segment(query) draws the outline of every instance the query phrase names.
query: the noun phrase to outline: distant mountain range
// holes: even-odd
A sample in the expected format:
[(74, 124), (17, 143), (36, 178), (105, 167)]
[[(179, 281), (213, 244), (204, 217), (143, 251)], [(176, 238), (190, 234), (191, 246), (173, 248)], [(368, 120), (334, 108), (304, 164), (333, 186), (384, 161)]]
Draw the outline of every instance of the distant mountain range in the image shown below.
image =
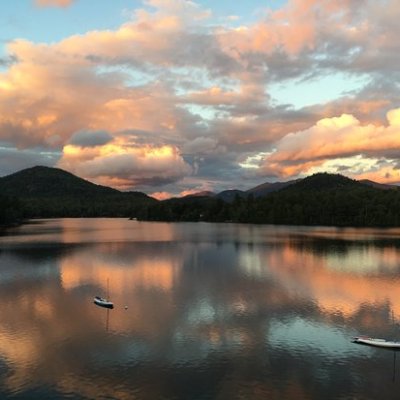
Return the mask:
[[(304, 179), (307, 182), (315, 182), (309, 177), (301, 179), (291, 180), (284, 182), (272, 182), (274, 183), (267, 182), (245, 191), (236, 189), (226, 190), (218, 193), (214, 193), (209, 191), (200, 192), (185, 196), (185, 198), (196, 197), (215, 197), (227, 202), (233, 202), (236, 197), (246, 198), (250, 195), (256, 198), (264, 197), (270, 194), (289, 187), (293, 185), (297, 188), (304, 187), (301, 183)], [(329, 177), (342, 177), (351, 184), (360, 184), (371, 187), (384, 190), (394, 189), (395, 190), (399, 189), (399, 186), (386, 184), (382, 184), (368, 180), (361, 180), (359, 181), (350, 179), (337, 174), (320, 173), (313, 175), (321, 178), (319, 185), (323, 186), (323, 181), (328, 186), (332, 183)]]
[[(142, 201), (158, 201), (141, 192), (136, 191), (130, 192), (123, 192), (109, 187), (98, 185), (74, 175), (62, 169), (40, 166), (35, 166), (0, 178), (0, 193), (3, 195), (34, 198), (65, 197), (76, 197), (78, 198), (96, 196), (123, 196)], [(245, 198), (251, 195), (256, 198), (263, 197), (286, 188), (293, 185), (297, 188), (304, 187), (311, 182), (315, 183), (315, 179), (308, 178), (293, 180), (283, 182), (267, 182), (245, 191), (234, 189), (227, 190), (217, 193), (206, 191), (199, 192), (182, 197), (182, 199), (186, 199), (196, 197), (215, 197), (228, 202), (232, 202), (236, 197)], [(382, 184), (368, 180), (357, 181), (344, 177), (347, 184), (360, 184), (384, 190), (393, 189), (397, 189), (400, 187), (394, 185)], [(329, 186), (333, 177), (342, 177), (341, 175), (323, 173), (313, 175), (319, 178), (319, 186)]]
[(0, 178), (0, 207), (2, 199), (8, 199), (4, 203), (8, 214), (21, 215), (26, 218), (47, 217), (133, 217), (145, 220), (170, 221), (227, 221), (261, 223), (294, 224), (353, 225), (357, 226), (374, 225), (400, 225), (400, 187), (381, 184), (366, 180), (358, 181), (336, 174), (320, 173), (301, 179), (284, 182), (265, 183), (245, 191), (237, 190), (226, 190), (216, 194), (211, 192), (201, 192), (183, 197), (159, 201), (141, 192), (122, 192), (112, 188), (94, 184), (61, 169), (37, 166)]
[(356, 181), (340, 175), (324, 173), (319, 173), (300, 180), (281, 183), (261, 185), (247, 191), (230, 190), (215, 194), (202, 193), (198, 196), (193, 195), (180, 198), (175, 198), (156, 203), (147, 209), (144, 219), (158, 221), (193, 221), (228, 222), (298, 225), (364, 226), (400, 226), (400, 188), (393, 186), (382, 185)]

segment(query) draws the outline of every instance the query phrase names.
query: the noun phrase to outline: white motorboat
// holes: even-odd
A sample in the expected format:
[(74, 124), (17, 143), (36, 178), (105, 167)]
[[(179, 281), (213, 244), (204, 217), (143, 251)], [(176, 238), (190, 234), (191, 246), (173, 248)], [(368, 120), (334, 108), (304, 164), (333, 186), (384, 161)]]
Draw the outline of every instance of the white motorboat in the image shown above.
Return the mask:
[(113, 302), (110, 301), (106, 299), (102, 298), (98, 296), (95, 296), (94, 299), (94, 303), (99, 306), (112, 309), (113, 308), (114, 308)]
[(355, 343), (368, 345), (372, 346), (385, 348), (400, 349), (400, 342), (398, 341), (389, 341), (385, 339), (366, 337), (368, 336), (359, 336), (353, 338), (353, 342)]

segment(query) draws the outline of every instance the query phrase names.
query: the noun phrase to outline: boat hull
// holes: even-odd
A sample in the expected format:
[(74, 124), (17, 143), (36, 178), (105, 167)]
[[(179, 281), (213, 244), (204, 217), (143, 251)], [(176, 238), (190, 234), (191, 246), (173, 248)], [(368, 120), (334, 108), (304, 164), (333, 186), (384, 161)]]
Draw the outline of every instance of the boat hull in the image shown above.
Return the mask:
[(114, 306), (113, 303), (107, 300), (96, 296), (94, 299), (94, 304), (98, 305), (98, 306), (111, 309), (115, 307)]
[(361, 336), (359, 337), (355, 337), (353, 340), (354, 343), (362, 344), (376, 347), (387, 348), (396, 349), (400, 349), (400, 342), (396, 341), (388, 341), (384, 339), (373, 338)]

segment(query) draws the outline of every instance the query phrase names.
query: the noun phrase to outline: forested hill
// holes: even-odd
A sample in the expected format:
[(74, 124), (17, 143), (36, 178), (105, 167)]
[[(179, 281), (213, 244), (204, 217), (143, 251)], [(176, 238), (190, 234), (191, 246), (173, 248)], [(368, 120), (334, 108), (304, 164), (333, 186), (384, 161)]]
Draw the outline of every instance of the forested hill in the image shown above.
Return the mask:
[(112, 188), (98, 185), (92, 183), (61, 169), (41, 166), (29, 168), (4, 177), (0, 178), (0, 191), (3, 195), (36, 197), (61, 196), (75, 196), (79, 197), (83, 195), (101, 195), (118, 194), (120, 192)]
[(228, 203), (216, 198), (173, 199), (157, 203), (147, 209), (146, 219), (170, 221), (225, 221), (249, 223), (300, 225), (366, 226), (400, 226), (400, 189), (393, 186), (390, 190), (375, 187), (338, 175), (320, 173), (306, 178), (263, 197), (248, 196), (247, 198), (237, 195), (233, 202)]
[[(7, 204), (11, 201), (15, 202), (14, 211), (23, 210), (19, 213), (25, 218), (46, 217), (84, 217), (107, 216), (131, 216), (136, 214), (141, 207), (157, 201), (141, 192), (123, 192), (107, 187), (94, 184), (61, 169), (37, 166), (0, 178), (0, 200)], [(9, 221), (8, 214), (2, 218)]]
[(324, 173), (319, 173), (306, 178), (280, 191), (273, 194), (255, 206), (260, 213), (259, 218), (270, 223), (316, 225), (353, 226), (400, 226), (400, 188), (394, 187), (390, 190), (375, 187), (348, 178), (343, 176)]
[[(188, 221), (231, 222), (277, 224), (300, 225), (369, 226), (400, 226), (400, 191), (398, 187), (356, 181), (343, 176), (324, 173), (316, 174), (301, 180), (275, 184), (266, 184), (245, 192), (234, 190), (222, 192), (218, 195), (206, 193), (202, 195), (158, 201), (140, 192), (123, 192), (107, 187), (96, 185), (60, 169), (43, 167), (33, 167), (5, 177), (0, 178), (0, 225), (9, 224), (21, 218), (54, 217), (135, 217), (142, 220), (165, 221)], [(266, 191), (265, 195), (261, 196), (260, 188)]]
[(286, 193), (297, 192), (310, 192), (335, 191), (344, 191), (356, 189), (364, 189), (366, 185), (360, 182), (338, 174), (321, 173), (317, 173), (301, 180), (299, 180), (295, 183), (282, 189), (282, 192), (288, 192)]

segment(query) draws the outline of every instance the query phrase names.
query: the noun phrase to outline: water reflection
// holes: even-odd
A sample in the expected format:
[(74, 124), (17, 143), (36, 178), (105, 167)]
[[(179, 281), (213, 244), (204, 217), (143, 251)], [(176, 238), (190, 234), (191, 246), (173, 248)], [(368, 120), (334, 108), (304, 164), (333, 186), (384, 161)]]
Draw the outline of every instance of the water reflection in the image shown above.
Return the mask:
[[(227, 224), (178, 224), (144, 223), (119, 219), (67, 220), (48, 220), (14, 229), (0, 239), (0, 397), (42, 398), (189, 399), (260, 399), (378, 398), (396, 398), (397, 381), (387, 387), (386, 371), (391, 378), (392, 356), (378, 350), (354, 345), (349, 341), (354, 334), (363, 333), (391, 338), (396, 334), (400, 315), (400, 231), (258, 226)], [(110, 311), (93, 306), (93, 295), (106, 294), (107, 282), (115, 309)]]

